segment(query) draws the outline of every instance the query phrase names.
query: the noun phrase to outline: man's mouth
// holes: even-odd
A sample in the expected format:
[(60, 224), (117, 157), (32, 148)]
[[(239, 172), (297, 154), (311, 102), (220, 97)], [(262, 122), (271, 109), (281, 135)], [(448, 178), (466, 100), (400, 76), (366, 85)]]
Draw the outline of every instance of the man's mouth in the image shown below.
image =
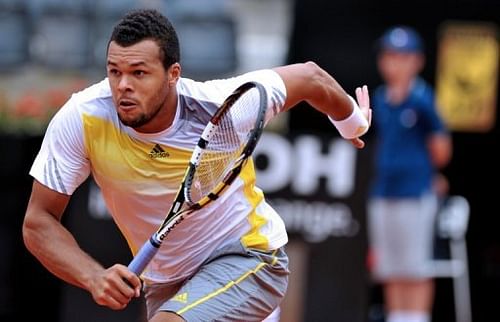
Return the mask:
[(128, 99), (121, 99), (119, 102), (119, 104), (120, 108), (125, 109), (129, 109), (137, 105), (137, 104), (134, 100)]

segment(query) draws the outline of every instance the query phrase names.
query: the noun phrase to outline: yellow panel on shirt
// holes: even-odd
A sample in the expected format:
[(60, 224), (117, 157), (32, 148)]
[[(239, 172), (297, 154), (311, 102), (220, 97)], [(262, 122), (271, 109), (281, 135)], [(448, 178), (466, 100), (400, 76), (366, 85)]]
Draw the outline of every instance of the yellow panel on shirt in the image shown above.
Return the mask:
[(192, 151), (143, 141), (134, 138), (116, 128), (114, 124), (104, 119), (92, 116), (84, 115), (85, 142), (92, 165), (93, 171), (96, 181), (106, 180), (108, 184), (113, 183), (119, 190), (132, 190), (137, 193), (150, 193), (150, 179), (154, 177), (158, 189), (157, 193), (171, 193), (177, 189), (182, 179)]

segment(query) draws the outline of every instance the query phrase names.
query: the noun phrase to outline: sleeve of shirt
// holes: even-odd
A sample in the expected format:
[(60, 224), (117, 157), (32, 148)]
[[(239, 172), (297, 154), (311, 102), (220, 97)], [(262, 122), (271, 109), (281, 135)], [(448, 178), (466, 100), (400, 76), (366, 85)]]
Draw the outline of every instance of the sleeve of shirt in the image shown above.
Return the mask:
[(286, 98), (286, 88), (284, 83), (280, 76), (274, 71), (270, 69), (264, 69), (246, 73), (235, 77), (223, 80), (216, 80), (207, 82), (216, 87), (223, 96), (222, 100), (230, 94), (235, 89), (242, 84), (249, 81), (255, 81), (260, 83), (266, 88), (268, 106), (266, 114), (266, 124), (274, 117), (282, 111)]
[(35, 159), (29, 172), (31, 176), (42, 184), (53, 190), (69, 195), (73, 194), (77, 187), (86, 180), (90, 173), (90, 164), (85, 152), (83, 137), (82, 122), (77, 109), (76, 103), (73, 97), (58, 111), (51, 121), (46, 132), (40, 149)]

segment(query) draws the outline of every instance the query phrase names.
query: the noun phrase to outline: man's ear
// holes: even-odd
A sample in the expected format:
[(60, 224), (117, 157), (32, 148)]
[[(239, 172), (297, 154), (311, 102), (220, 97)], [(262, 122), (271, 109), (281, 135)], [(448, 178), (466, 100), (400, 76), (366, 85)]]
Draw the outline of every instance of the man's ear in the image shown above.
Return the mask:
[(179, 63), (177, 62), (175, 63), (174, 63), (168, 68), (167, 73), (169, 86), (175, 86), (177, 82), (180, 77), (181, 73), (181, 67)]

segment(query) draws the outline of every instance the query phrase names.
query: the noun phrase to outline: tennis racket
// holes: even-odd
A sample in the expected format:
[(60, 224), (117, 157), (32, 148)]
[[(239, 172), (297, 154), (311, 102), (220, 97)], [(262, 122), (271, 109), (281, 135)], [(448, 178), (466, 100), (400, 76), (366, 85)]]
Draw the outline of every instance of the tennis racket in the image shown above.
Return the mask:
[(236, 178), (254, 150), (263, 130), (267, 104), (267, 95), (263, 86), (256, 82), (247, 82), (236, 89), (222, 104), (216, 111), (202, 133), (195, 147), (184, 176), (168, 214), (158, 229), (144, 244), (127, 267), (133, 272), (140, 275), (158, 251), (165, 237), (181, 222), (189, 215), (216, 200)]

